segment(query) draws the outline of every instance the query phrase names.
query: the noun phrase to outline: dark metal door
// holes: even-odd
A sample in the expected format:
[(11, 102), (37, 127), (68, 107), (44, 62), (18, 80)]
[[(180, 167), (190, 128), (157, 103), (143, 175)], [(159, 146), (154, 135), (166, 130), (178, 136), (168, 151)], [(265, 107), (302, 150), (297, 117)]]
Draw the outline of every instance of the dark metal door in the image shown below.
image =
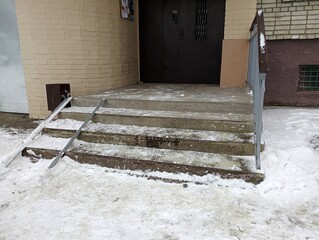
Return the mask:
[(145, 82), (186, 83), (200, 83), (219, 84), (221, 61), (221, 57), (222, 43), (224, 32), (225, 0), (140, 0), (140, 23), (141, 57), (141, 80)]
[(164, 31), (163, 10), (163, 0), (139, 0), (139, 17), (140, 23), (139, 27), (140, 37), (140, 69), (141, 81), (146, 82), (154, 82), (163, 83), (165, 82), (163, 69), (164, 55)]

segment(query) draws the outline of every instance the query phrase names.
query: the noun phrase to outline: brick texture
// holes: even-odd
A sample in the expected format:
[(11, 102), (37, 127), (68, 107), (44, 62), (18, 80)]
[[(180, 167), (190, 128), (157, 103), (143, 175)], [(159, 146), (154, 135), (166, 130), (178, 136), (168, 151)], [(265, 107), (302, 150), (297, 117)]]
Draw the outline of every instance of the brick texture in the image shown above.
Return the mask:
[(257, 7), (259, 9), (263, 9), (265, 12), (265, 20), (267, 39), (271, 40), (288, 39), (312, 39), (319, 38), (319, 0), (258, 0)]
[(131, 22), (120, 18), (119, 1), (115, 0), (16, 0), (16, 8), (22, 55), (30, 113), (31, 118), (43, 118), (48, 115), (46, 97), (45, 83), (70, 83), (73, 96), (85, 94), (136, 83), (138, 79), (137, 52), (137, 31), (136, 22)]
[(220, 87), (243, 87), (247, 84), (245, 82), (247, 74), (248, 52), (248, 47), (249, 43), (248, 41), (250, 32), (249, 31), (250, 28), (256, 13), (257, 0), (226, 0), (225, 28), (225, 32), (224, 36), (222, 58), (221, 72)]
[(257, 0), (226, 0), (226, 5), (225, 28), (225, 39), (249, 39), (249, 30), (256, 13), (256, 8)]

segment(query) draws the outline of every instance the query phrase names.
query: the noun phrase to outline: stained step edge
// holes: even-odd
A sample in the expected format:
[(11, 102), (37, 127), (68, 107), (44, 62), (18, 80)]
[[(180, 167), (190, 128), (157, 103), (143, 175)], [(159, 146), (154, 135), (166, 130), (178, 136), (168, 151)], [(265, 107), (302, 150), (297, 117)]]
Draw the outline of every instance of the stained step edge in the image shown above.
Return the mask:
[[(207, 174), (214, 174), (224, 179), (241, 179), (245, 181), (250, 183), (257, 184), (261, 183), (264, 179), (264, 174), (255, 172), (229, 170), (207, 167), (194, 166), (182, 164), (168, 163), (146, 160), (142, 160), (109, 156), (103, 156), (91, 154), (77, 152), (72, 150), (66, 153), (66, 157), (67, 156), (76, 161), (83, 164), (92, 164), (97, 165), (103, 167), (126, 170), (158, 171), (162, 172), (179, 173), (187, 173), (193, 175), (203, 176)], [(58, 155), (59, 151), (57, 150), (53, 150), (37, 148), (32, 148), (28, 147), (23, 150), (22, 155), (27, 157), (31, 157), (30, 150), (45, 159), (51, 159)]]
[[(185, 139), (181, 137), (163, 137), (149, 136), (134, 134), (111, 133), (87, 131), (82, 131), (77, 139), (92, 143), (111, 144), (134, 146), (153, 148), (164, 149), (191, 151), (197, 151), (222, 154), (241, 155), (254, 155), (254, 146), (253, 142), (247, 141), (227, 141), (211, 140), (189, 139)], [(76, 130), (49, 128), (44, 128), (43, 133), (52, 137), (67, 138), (72, 137)], [(264, 151), (264, 145), (261, 145), (261, 151)]]

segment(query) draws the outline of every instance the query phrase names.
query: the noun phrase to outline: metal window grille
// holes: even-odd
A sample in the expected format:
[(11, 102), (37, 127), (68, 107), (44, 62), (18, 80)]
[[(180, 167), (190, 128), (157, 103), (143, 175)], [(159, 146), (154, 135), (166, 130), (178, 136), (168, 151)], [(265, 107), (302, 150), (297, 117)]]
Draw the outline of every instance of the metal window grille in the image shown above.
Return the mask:
[(319, 91), (319, 65), (300, 65), (299, 68), (299, 79), (298, 90), (301, 91)]
[(196, 0), (196, 16), (195, 35), (195, 40), (198, 41), (206, 41), (207, 29), (207, 20), (208, 4), (208, 0)]

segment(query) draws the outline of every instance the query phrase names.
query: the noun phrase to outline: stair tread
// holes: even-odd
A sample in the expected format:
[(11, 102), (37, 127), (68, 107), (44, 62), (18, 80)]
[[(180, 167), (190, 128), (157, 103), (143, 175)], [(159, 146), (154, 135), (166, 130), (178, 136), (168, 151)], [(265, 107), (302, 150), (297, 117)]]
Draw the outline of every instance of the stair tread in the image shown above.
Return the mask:
[[(150, 137), (182, 139), (189, 140), (208, 141), (231, 142), (246, 142), (253, 143), (253, 133), (231, 133), (227, 132), (207, 131), (201, 130), (183, 129), (171, 128), (155, 127), (139, 126), (129, 125), (115, 124), (111, 124), (95, 123), (91, 122), (82, 130), (89, 132), (99, 132), (109, 134), (117, 134), (126, 135), (143, 136)], [(49, 129), (64, 130), (76, 130), (80, 127), (83, 122), (71, 119), (59, 119), (52, 122), (45, 127)]]
[(104, 94), (99, 94), (101, 95), (95, 94), (97, 95), (83, 96), (78, 96), (74, 98), (75, 100), (79, 101), (83, 100), (84, 101), (97, 101), (102, 98), (106, 98), (108, 100), (115, 100), (124, 101), (128, 103), (133, 102), (142, 102), (159, 103), (168, 102), (173, 104), (176, 103), (182, 103), (184, 102), (189, 103), (210, 104), (237, 104), (253, 106), (253, 102), (251, 100), (249, 96), (247, 100), (239, 102), (234, 98), (230, 97), (229, 99), (225, 98), (210, 99), (206, 98), (207, 99), (195, 98), (180, 97), (170, 98), (161, 98), (148, 96), (138, 97), (124, 96), (120, 96)]
[[(76, 140), (70, 150), (75, 152), (106, 156), (116, 157), (149, 161), (153, 161), (165, 163), (169, 163), (189, 165), (201, 167), (216, 168), (226, 170), (245, 171), (252, 172), (254, 168), (254, 157), (248, 156), (242, 156), (240, 157), (227, 155), (192, 151), (175, 150), (151, 148), (131, 146), (122, 145), (106, 144), (90, 143), (78, 140)], [(61, 150), (67, 143), (69, 139), (52, 137), (44, 134), (29, 145), (28, 147), (55, 150)]]
[[(252, 114), (224, 113), (216, 113), (194, 112), (168, 111), (163, 111), (145, 110), (125, 108), (103, 108), (98, 109), (97, 114), (113, 115), (124, 116), (149, 117), (168, 118), (175, 118), (194, 119), (203, 120), (222, 121), (237, 122), (248, 123), (246, 122), (252, 123)], [(81, 107), (73, 106), (69, 108), (66, 108), (61, 112), (66, 113), (78, 113), (87, 114), (93, 111), (95, 107)]]
[[(210, 102), (214, 103), (218, 102), (223, 103), (252, 103), (251, 94), (249, 94), (249, 90), (245, 88), (219, 88), (211, 85), (207, 85), (171, 84), (150, 84), (144, 83), (126, 87), (120, 88), (91, 95), (88, 96), (91, 98), (100, 98), (115, 99), (136, 100), (159, 101), (169, 101)], [(85, 95), (80, 97), (86, 97)]]

